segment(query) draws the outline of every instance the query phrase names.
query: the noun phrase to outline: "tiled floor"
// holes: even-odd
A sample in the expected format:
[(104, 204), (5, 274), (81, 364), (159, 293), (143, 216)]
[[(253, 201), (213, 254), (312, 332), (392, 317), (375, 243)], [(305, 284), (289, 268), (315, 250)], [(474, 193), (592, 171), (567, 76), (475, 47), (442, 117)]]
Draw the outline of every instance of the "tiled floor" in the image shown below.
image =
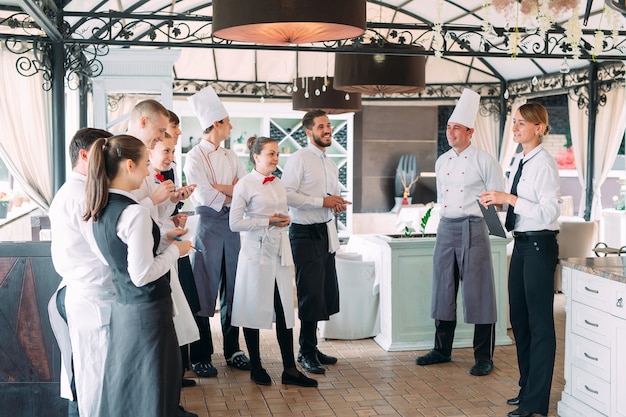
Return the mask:
[[(505, 404), (506, 399), (516, 395), (518, 374), (514, 345), (496, 347), (494, 358), (495, 369), (489, 376), (473, 377), (467, 372), (473, 363), (472, 348), (454, 349), (452, 363), (423, 367), (415, 365), (415, 358), (425, 352), (420, 351), (398, 352), (385, 352), (371, 339), (351, 341), (323, 340), (318, 344), (321, 351), (339, 357), (339, 363), (328, 367), (324, 376), (311, 375), (319, 381), (319, 389), (284, 386), (280, 381), (282, 366), (274, 331), (261, 331), (261, 352), (264, 363), (274, 382), (271, 386), (257, 386), (250, 380), (248, 372), (227, 368), (222, 354), (214, 355), (213, 362), (220, 372), (217, 378), (198, 378), (196, 387), (183, 389), (181, 400), (187, 410), (197, 413), (200, 417), (233, 416), (317, 416), (375, 416), (436, 417), (469, 416), (473, 417), (502, 416), (514, 408)], [(555, 315), (557, 326), (557, 352), (549, 416), (556, 416), (556, 406), (564, 384), (563, 369), (564, 330), (565, 326), (564, 299), (563, 294), (555, 296)], [(219, 331), (219, 318), (217, 314), (211, 321), (217, 351), (221, 351), (221, 335)], [(186, 377), (196, 377), (191, 371)], [(296, 339), (299, 330), (295, 329)]]

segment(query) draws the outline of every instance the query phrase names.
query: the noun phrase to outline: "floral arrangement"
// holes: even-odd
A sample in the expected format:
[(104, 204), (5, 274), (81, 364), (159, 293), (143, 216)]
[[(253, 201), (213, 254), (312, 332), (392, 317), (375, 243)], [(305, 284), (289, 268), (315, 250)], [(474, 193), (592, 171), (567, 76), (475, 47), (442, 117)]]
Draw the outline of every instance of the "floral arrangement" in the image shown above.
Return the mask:
[(0, 201), (9, 201), (9, 196), (6, 192), (0, 191)]

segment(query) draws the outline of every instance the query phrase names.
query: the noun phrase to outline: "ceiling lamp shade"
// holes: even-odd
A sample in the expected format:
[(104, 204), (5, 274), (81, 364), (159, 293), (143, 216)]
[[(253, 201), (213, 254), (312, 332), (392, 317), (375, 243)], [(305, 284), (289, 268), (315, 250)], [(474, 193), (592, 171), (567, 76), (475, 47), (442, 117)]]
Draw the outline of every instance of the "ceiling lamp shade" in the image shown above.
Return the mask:
[(281, 45), (309, 43), (354, 38), (362, 35), (366, 27), (366, 0), (236, 0), (213, 0), (213, 36), (223, 39), (242, 42), (273, 45)]
[[(347, 92), (371, 95), (382, 93), (388, 94), (401, 93), (415, 93), (425, 90), (425, 57), (418, 55), (392, 55), (381, 53), (360, 54), (336, 53), (335, 59), (334, 82), (335, 88)], [(425, 49), (416, 46), (410, 49), (421, 51)], [(376, 46), (371, 46), (371, 51), (375, 52)]]
[(322, 109), (328, 114), (337, 114), (361, 111), (361, 94), (357, 93), (347, 93), (333, 88), (333, 77), (325, 77), (315, 77), (297, 78), (294, 83), (294, 87), (292, 91), (292, 102), (294, 110), (307, 111), (318, 109)]

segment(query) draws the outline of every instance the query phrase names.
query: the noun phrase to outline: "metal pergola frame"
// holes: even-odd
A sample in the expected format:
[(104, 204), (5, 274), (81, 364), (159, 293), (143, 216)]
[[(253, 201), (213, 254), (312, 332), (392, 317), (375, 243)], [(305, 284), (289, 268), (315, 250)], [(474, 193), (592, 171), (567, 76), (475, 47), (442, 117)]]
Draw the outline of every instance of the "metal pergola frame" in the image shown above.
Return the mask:
[[(459, 97), (464, 86), (479, 90), (483, 99), (483, 110), (502, 115), (509, 111), (514, 97), (565, 93), (577, 99), (579, 107), (587, 107), (589, 114), (595, 114), (599, 105), (603, 105), (603, 95), (617, 83), (624, 83), (626, 52), (626, 31), (604, 32), (603, 51), (592, 57), (595, 30), (583, 29), (578, 51), (580, 58), (590, 60), (590, 66), (564, 74), (548, 74), (534, 60), (540, 58), (561, 59), (572, 56), (574, 51), (563, 28), (558, 25), (544, 34), (522, 28), (508, 28), (494, 27), (491, 34), (484, 33), (482, 27), (453, 24), (438, 25), (401, 10), (421, 23), (414, 24), (368, 22), (366, 34), (358, 38), (310, 45), (275, 46), (240, 44), (213, 38), (211, 34), (212, 17), (193, 14), (204, 5), (181, 14), (165, 14), (161, 9), (153, 13), (137, 13), (134, 6), (125, 12), (63, 12), (64, 0), (18, 0), (20, 7), (0, 6), (0, 10), (12, 13), (0, 21), (0, 39), (8, 50), (21, 55), (16, 71), (25, 77), (42, 71), (44, 82), (43, 88), (51, 91), (53, 106), (53, 189), (58, 190), (65, 180), (65, 135), (64, 90), (66, 81), (78, 86), (82, 102), (86, 102), (91, 78), (101, 74), (102, 65), (99, 59), (113, 47), (188, 48), (295, 51), (299, 52), (412, 54), (439, 57), (466, 66), (454, 59), (460, 57), (476, 57), (492, 73), (486, 73), (494, 78), (494, 82), (453, 84), (429, 84), (424, 91), (416, 94), (364, 97), (365, 101), (393, 100), (398, 101), (454, 100)], [(174, 95), (189, 95), (210, 84), (224, 97), (292, 99), (288, 83), (265, 81), (190, 79), (174, 78)], [(530, 79), (506, 80), (483, 58), (490, 57), (510, 58), (509, 38), (514, 31), (522, 48), (514, 55), (518, 59), (531, 59), (543, 74)], [(595, 117), (590, 117), (587, 170), (593, 173), (593, 152)], [(434, 33), (441, 36), (442, 45), (436, 49), (429, 47), (421, 49), (412, 46), (421, 45)], [(592, 196), (592, 177), (588, 175), (585, 218), (589, 219)], [(80, 119), (81, 127), (87, 124), (86, 105)], [(374, 4), (393, 7), (381, 1), (369, 0)], [(500, 117), (501, 133), (504, 127), (505, 117)], [(10, 33), (3, 33), (2, 27), (11, 27)], [(477, 10), (466, 10), (465, 14), (475, 14)], [(26, 52), (33, 52), (33, 57), (26, 56)], [(137, 7), (146, 1), (137, 1)], [(471, 67), (472, 71), (485, 71)]]

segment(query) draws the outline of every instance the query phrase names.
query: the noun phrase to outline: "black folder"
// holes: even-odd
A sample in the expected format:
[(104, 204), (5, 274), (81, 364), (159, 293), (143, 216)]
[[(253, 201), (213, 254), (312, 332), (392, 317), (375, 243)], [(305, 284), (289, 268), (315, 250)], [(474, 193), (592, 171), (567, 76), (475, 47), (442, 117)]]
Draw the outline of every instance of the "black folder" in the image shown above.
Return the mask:
[(506, 237), (506, 233), (502, 226), (501, 222), (496, 211), (495, 205), (491, 205), (486, 209), (477, 198), (477, 203), (480, 208), (487, 225), (490, 235), (502, 237)]

